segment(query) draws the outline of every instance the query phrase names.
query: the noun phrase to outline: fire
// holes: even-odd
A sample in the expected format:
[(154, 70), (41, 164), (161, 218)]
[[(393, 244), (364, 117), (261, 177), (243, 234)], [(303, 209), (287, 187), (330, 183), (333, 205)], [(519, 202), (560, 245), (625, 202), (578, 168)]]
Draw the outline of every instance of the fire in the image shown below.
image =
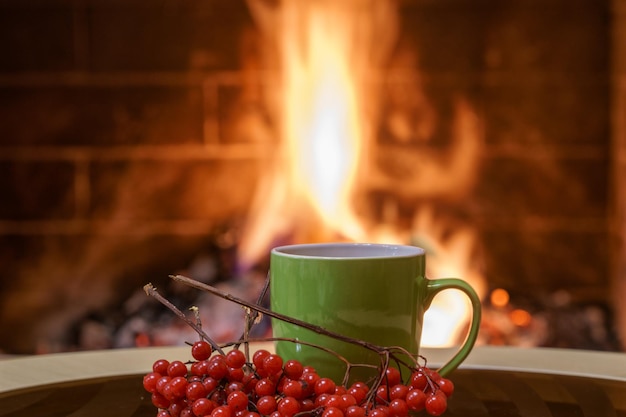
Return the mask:
[(313, 209), (324, 225), (344, 236), (360, 238), (362, 231), (351, 206), (351, 198), (360, 160), (362, 131), (357, 87), (351, 76), (347, 60), (341, 56), (347, 47), (333, 41), (340, 37), (328, 27), (332, 22), (319, 15), (319, 11), (314, 11), (310, 23), (310, 35), (303, 50), (298, 49), (299, 39), (287, 38), (284, 47), (293, 54), (293, 58), (284, 63), (284, 85), (282, 102), (295, 104), (285, 106), (282, 124), (282, 137), (286, 140), (284, 148), (284, 163), (287, 168), (290, 189), (296, 198), (303, 200)]
[[(434, 212), (431, 207), (421, 208), (416, 217), (414, 228), (420, 231), (417, 242), (427, 250), (427, 275), (431, 277), (460, 277), (470, 283), (479, 295), (485, 292), (483, 277), (476, 261), (477, 257), (475, 251), (477, 238), (474, 231), (469, 227), (454, 225), (454, 232), (446, 237), (451, 227), (434, 219)], [(471, 306), (465, 295), (459, 291), (453, 290), (448, 290), (438, 294), (425, 314), (422, 341), (422, 345), (443, 347), (452, 345), (459, 342), (465, 334), (464, 324), (471, 313)]]
[[(458, 107), (456, 146), (449, 155), (429, 157), (420, 162), (421, 174), (398, 184), (377, 170), (372, 160), (378, 149), (372, 132), (378, 131), (378, 84), (372, 82), (372, 68), (382, 68), (395, 39), (397, 15), (392, 2), (376, 0), (285, 0), (270, 9), (266, 2), (250, 1), (250, 7), (268, 42), (265, 48), (270, 67), (276, 69), (267, 81), (268, 107), (272, 109), (279, 142), (260, 184), (240, 245), (240, 259), (245, 264), (253, 264), (263, 257), (278, 239), (287, 239), (292, 243), (334, 241), (340, 240), (412, 244), (414, 234), (419, 236), (416, 243), (424, 242), (428, 253), (427, 268), (430, 277), (463, 277), (476, 287), (481, 281), (472, 254), (475, 238), (472, 230), (458, 229), (445, 240), (442, 226), (428, 208), (418, 207), (413, 231), (393, 224), (394, 206), (388, 206), (389, 222), (378, 223), (364, 214), (358, 198), (370, 189), (383, 187), (408, 195), (430, 198), (442, 196), (456, 198), (465, 194), (475, 175), (477, 154), (480, 147), (472, 112), (462, 101)], [(422, 344), (445, 346), (455, 342), (470, 308), (455, 291), (447, 291), (436, 297), (428, 313), (438, 324), (425, 330)]]

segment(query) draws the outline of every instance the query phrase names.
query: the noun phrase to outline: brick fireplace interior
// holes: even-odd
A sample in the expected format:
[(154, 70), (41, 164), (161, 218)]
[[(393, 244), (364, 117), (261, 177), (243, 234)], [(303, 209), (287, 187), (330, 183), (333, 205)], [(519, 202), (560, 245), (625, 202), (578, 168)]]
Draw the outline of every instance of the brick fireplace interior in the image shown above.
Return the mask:
[[(122, 326), (123, 312), (146, 282), (168, 289), (168, 274), (182, 272), (218, 281), (243, 280), (237, 266), (237, 250), (257, 187), (278, 140), (273, 115), (261, 95), (270, 88), (261, 75), (276, 69), (263, 60), (264, 38), (253, 9), (260, 7), (274, 11), (286, 2), (219, 0), (0, 0), (0, 343), (0, 351), (11, 354), (123, 346), (106, 339), (81, 345), (80, 323), (102, 317), (109, 329)], [(530, 1), (400, 0), (397, 5), (398, 37), (378, 71), (379, 115), (372, 163), (385, 179), (363, 184), (359, 201), (371, 222), (383, 222), (398, 230), (416, 228), (415, 213), (426, 205), (430, 216), (445, 224), (444, 238), (458, 228), (471, 228), (478, 241), (474, 254), (486, 282), (487, 342), (609, 350), (625, 350), (626, 314), (622, 299), (626, 292), (626, 9), (625, 1), (554, 0)], [(512, 306), (531, 313), (544, 327), (532, 329), (541, 335), (506, 338), (506, 330), (498, 330), (488, 295), (498, 287), (508, 292)], [(472, 176), (471, 184), (460, 193), (419, 193), (419, 170), (430, 157), (438, 161), (446, 178)], [(458, 98), (472, 108), (481, 127), (478, 147), (463, 147), (463, 139), (452, 140), (455, 108)], [(464, 172), (463, 158), (474, 161), (471, 174)], [(437, 121), (424, 123), (425, 111)], [(421, 244), (417, 230), (408, 231)]]

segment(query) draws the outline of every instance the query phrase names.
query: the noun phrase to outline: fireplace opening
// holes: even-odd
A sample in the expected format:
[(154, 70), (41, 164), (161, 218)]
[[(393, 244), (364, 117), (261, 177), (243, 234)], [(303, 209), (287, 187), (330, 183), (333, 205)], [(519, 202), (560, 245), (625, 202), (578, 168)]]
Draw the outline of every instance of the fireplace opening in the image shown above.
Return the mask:
[[(330, 241), (361, 241), (412, 244), (426, 248), (428, 277), (459, 277), (470, 281), (485, 302), (479, 344), (625, 350), (626, 312), (619, 299), (626, 289), (626, 147), (623, 100), (626, 11), (617, 2), (503, 1), (350, 0), (149, 1), (54, 0), (47, 4), (9, 0), (0, 4), (2, 59), (0, 63), (0, 177), (0, 259), (4, 266), (0, 283), (0, 351), (9, 354), (179, 344), (192, 337), (185, 325), (143, 293), (142, 286), (151, 281), (181, 307), (200, 306), (206, 328), (220, 342), (240, 334), (242, 310), (218, 299), (172, 284), (167, 275), (179, 273), (216, 285), (251, 302), (256, 299), (267, 274), (269, 249), (277, 244)], [(424, 345), (445, 346), (459, 342), (468, 308), (459, 294), (436, 298), (428, 316)], [(264, 336), (271, 330), (265, 321), (255, 331)]]

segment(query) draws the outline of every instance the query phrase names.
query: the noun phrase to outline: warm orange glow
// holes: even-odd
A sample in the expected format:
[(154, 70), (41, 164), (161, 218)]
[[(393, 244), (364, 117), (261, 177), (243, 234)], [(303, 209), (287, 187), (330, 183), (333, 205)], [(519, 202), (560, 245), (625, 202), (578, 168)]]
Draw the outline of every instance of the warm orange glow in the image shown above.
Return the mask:
[(267, 95), (268, 105), (272, 110), (280, 140), (263, 177), (239, 248), (243, 263), (253, 263), (265, 255), (276, 237), (288, 234), (295, 241), (305, 242), (338, 241), (380, 241), (395, 242), (386, 231), (375, 232), (380, 238), (371, 235), (355, 210), (355, 192), (362, 185), (367, 174), (372, 131), (376, 123), (374, 110), (377, 99), (376, 87), (371, 81), (372, 68), (376, 68), (392, 43), (395, 32), (395, 11), (392, 2), (373, 0), (322, 0), (316, 1), (286, 0), (271, 8), (266, 2), (250, 1), (250, 7), (268, 42), (266, 50), (267, 65), (276, 71), (269, 74)]
[[(359, 103), (361, 99), (358, 94), (358, 80), (351, 76), (351, 63), (347, 55), (351, 46), (349, 27), (334, 21), (340, 18), (342, 10), (322, 10), (311, 7), (306, 25), (308, 32), (304, 40), (294, 36), (287, 36), (282, 40), (284, 48), (288, 51), (290, 59), (283, 61), (283, 85), (281, 102), (288, 104), (283, 108), (282, 130), (285, 155), (284, 164), (288, 167), (289, 189), (293, 190), (295, 197), (303, 201), (312, 208), (325, 226), (348, 238), (358, 239), (364, 236), (352, 209), (351, 199), (361, 153), (363, 133)], [(291, 25), (289, 32), (296, 34), (302, 21), (292, 20), (284, 23)]]
[[(478, 267), (474, 251), (477, 238), (472, 228), (459, 226), (452, 228), (441, 222), (436, 221), (434, 210), (425, 208), (420, 210), (413, 227), (420, 232), (417, 244), (427, 249), (427, 275), (431, 278), (439, 278), (454, 277), (461, 278), (470, 283), (479, 295), (484, 294), (484, 280)], [(449, 290), (438, 294), (425, 314), (422, 346), (441, 347), (451, 346), (458, 343), (465, 336), (463, 332), (471, 311), (471, 306), (467, 298), (461, 291)]]
[(509, 300), (509, 294), (506, 290), (499, 288), (492, 291), (490, 297), (490, 301), (493, 306), (501, 308), (506, 306), (508, 304)]
[(509, 315), (512, 323), (520, 327), (526, 327), (530, 325), (532, 321), (532, 317), (530, 313), (524, 310), (520, 309), (516, 309), (511, 311)]
[[(268, 2), (250, 1), (251, 9), (269, 43), (266, 52), (269, 67), (276, 70), (269, 74), (267, 95), (268, 107), (272, 110), (279, 141), (262, 178), (239, 248), (240, 261), (251, 264), (265, 256), (277, 237), (289, 236), (290, 243), (297, 243), (344, 240), (351, 241), (415, 244), (427, 248), (427, 276), (432, 277), (458, 277), (468, 280), (482, 294), (482, 281), (475, 252), (476, 238), (474, 230), (468, 226), (452, 227), (436, 216), (434, 208), (428, 204), (415, 208), (415, 220), (410, 230), (393, 225), (394, 206), (387, 207), (389, 222), (374, 222), (358, 210), (357, 194), (382, 188), (403, 197), (427, 199), (438, 198), (457, 199), (460, 204), (475, 180), (481, 142), (476, 118), (469, 105), (462, 100), (458, 102), (452, 149), (448, 152), (426, 154), (419, 158), (419, 170), (401, 181), (389, 177), (376, 166), (374, 156), (382, 149), (373, 134), (379, 130), (379, 83), (372, 83), (372, 70), (384, 66), (384, 58), (395, 42), (397, 16), (393, 2), (380, 0), (320, 0), (316, 1), (284, 0), (277, 6), (268, 6)], [(422, 344), (428, 346), (448, 346), (458, 341), (469, 313), (469, 304), (462, 293), (450, 290), (436, 296), (426, 316)], [(419, 132), (431, 132), (436, 119), (432, 112), (427, 112), (420, 120), (428, 126)], [(419, 85), (414, 96), (425, 101)]]

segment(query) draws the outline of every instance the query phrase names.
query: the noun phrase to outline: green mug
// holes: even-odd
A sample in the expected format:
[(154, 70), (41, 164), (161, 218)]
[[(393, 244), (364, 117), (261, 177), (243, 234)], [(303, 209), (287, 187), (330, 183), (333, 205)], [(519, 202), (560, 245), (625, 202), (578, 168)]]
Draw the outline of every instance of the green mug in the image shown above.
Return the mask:
[[(429, 280), (425, 276), (425, 250), (413, 246), (359, 243), (325, 243), (293, 245), (272, 248), (270, 260), (270, 303), (273, 311), (320, 327), (329, 331), (384, 347), (399, 346), (416, 356), (419, 352), (423, 316), (436, 294), (445, 289), (459, 289), (469, 297), (472, 307), (471, 323), (466, 340), (454, 356), (438, 370), (444, 376), (458, 367), (471, 351), (478, 335), (481, 313), (480, 298), (467, 282), (453, 278)], [(286, 360), (295, 359), (315, 367), (319, 374), (342, 382), (346, 369), (345, 364), (335, 356), (314, 346), (321, 346), (344, 357), (351, 363), (380, 364), (380, 356), (372, 351), (278, 319), (272, 319), (273, 336), (281, 340), (276, 341), (276, 352)], [(352, 380), (368, 380), (374, 370), (366, 368), (355, 368), (350, 375)]]

